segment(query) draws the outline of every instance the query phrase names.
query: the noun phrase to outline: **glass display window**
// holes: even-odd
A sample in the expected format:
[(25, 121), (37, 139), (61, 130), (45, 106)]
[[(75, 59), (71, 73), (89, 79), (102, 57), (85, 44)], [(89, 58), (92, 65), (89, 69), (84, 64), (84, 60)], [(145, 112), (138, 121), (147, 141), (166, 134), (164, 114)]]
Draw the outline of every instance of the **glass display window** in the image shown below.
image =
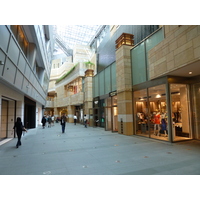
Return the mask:
[(135, 106), (134, 104), (135, 124), (135, 128), (136, 134), (145, 136), (149, 137), (148, 128), (148, 112), (147, 95), (147, 89), (142, 89), (144, 90), (135, 91), (134, 94), (134, 98)]
[(149, 88), (149, 111), (150, 137), (153, 138), (163, 140), (168, 140), (169, 137), (168, 136), (169, 133), (168, 128), (168, 116), (167, 112), (166, 93), (166, 86), (167, 85), (163, 84), (161, 85), (160, 85)]
[[(185, 140), (192, 139), (191, 118), (190, 110), (189, 93), (189, 89), (188, 85), (184, 84), (172, 84), (172, 83), (168, 85), (163, 84), (148, 88), (137, 91), (134, 91), (134, 103), (135, 125), (135, 133), (138, 135), (149, 137), (156, 139), (175, 142)], [(197, 106), (195, 107), (196, 98), (194, 96), (194, 111)], [(197, 93), (199, 91), (196, 91), (193, 86), (193, 90)], [(169, 88), (168, 93), (166, 92), (166, 88)], [(167, 106), (167, 102), (172, 105)], [(198, 125), (194, 126), (197, 130)]]
[(134, 98), (135, 106), (134, 104), (135, 124), (135, 131), (137, 135), (139, 135), (153, 138), (167, 141), (168, 139), (168, 125), (167, 121), (168, 119), (167, 112), (166, 93), (166, 89), (165, 84), (161, 85), (160, 85), (137, 91), (134, 92)]

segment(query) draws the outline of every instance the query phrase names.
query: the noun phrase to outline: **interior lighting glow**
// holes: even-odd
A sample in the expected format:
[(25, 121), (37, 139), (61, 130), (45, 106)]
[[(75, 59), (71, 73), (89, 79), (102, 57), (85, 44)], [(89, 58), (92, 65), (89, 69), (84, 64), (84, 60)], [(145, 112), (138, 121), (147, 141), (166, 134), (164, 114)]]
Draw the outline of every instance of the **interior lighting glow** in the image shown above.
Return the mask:
[(157, 94), (156, 97), (157, 98), (161, 98), (161, 95)]

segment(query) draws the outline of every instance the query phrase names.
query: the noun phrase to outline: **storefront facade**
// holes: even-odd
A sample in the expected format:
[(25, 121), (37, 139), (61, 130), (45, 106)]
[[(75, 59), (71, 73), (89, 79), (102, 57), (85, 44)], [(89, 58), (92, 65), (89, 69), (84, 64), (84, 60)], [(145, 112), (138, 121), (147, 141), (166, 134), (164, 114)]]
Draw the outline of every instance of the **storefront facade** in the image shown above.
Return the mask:
[(200, 104), (199, 106), (200, 90), (199, 78), (200, 72), (200, 62), (199, 49), (200, 43), (197, 36), (200, 35), (200, 26), (164, 26), (153, 35), (131, 50), (132, 68), (133, 96), (133, 108), (134, 112), (133, 116), (134, 120), (134, 134), (136, 135), (172, 142), (182, 141), (200, 138), (199, 125), (199, 114)]
[[(152, 81), (136, 87), (140, 90), (135, 89), (133, 93), (134, 121), (134, 134), (138, 135), (161, 140), (173, 142), (191, 139), (193, 139), (191, 114), (190, 85), (187, 79), (182, 78), (178, 77), (165, 77), (160, 79)], [(141, 87), (141, 89), (138, 88)]]

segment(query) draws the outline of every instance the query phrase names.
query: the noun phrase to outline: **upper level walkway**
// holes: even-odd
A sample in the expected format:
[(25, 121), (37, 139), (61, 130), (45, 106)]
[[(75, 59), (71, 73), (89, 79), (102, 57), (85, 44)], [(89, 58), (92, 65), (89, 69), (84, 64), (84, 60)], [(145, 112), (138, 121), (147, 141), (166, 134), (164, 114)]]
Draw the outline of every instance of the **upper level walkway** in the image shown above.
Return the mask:
[(172, 144), (136, 136), (127, 136), (107, 131), (101, 128), (84, 128), (84, 126), (79, 124), (75, 125), (67, 122), (65, 134), (61, 134), (61, 124), (55, 123), (54, 127), (42, 129), (41, 126), (35, 129), (31, 129), (22, 138), (22, 145), (18, 149), (15, 147), (17, 139), (16, 138), (0, 146), (0, 174), (3, 175), (200, 175), (200, 141), (193, 141), (174, 143)]

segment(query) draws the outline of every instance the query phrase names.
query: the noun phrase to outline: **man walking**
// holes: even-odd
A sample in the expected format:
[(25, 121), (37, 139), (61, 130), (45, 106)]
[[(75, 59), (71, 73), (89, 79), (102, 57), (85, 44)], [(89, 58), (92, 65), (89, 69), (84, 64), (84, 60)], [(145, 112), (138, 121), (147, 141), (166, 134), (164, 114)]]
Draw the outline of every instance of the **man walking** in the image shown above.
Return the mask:
[(86, 129), (87, 127), (88, 120), (86, 115), (84, 115), (84, 125)]
[(61, 118), (62, 134), (63, 133), (65, 132), (65, 128), (67, 117), (66, 119), (66, 114), (64, 113)]
[(76, 125), (77, 119), (76, 113), (74, 116), (74, 125)]

